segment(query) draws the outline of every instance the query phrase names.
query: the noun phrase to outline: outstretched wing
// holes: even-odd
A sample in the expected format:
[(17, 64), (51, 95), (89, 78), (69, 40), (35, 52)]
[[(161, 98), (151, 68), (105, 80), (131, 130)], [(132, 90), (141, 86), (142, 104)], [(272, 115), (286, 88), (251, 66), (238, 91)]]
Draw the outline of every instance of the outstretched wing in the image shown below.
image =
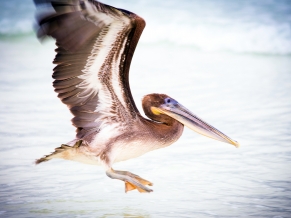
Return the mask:
[[(77, 127), (77, 138), (81, 138), (89, 132), (93, 130), (98, 130), (103, 123), (114, 122), (118, 122), (128, 126), (137, 117), (138, 111), (133, 100), (130, 90), (128, 77), (131, 60), (136, 46), (145, 24), (144, 20), (133, 13), (112, 7), (93, 0), (34, 0), (38, 9), (38, 22), (40, 27), (38, 31), (38, 37), (42, 38), (46, 36), (50, 36), (56, 39), (57, 53), (54, 63), (58, 65), (54, 68), (53, 78), (56, 80), (52, 83), (62, 102), (67, 105), (74, 116), (72, 120), (73, 125)], [(50, 6), (53, 12), (48, 12), (46, 5)]]

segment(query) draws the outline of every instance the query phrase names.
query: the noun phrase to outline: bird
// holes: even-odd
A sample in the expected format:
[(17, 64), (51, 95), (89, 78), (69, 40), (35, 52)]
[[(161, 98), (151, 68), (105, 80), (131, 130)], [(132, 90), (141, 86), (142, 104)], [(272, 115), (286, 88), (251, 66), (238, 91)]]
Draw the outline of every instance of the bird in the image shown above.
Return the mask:
[(54, 80), (53, 86), (60, 99), (68, 108), (73, 116), (72, 123), (76, 128), (76, 138), (56, 148), (53, 152), (36, 160), (35, 164), (39, 164), (57, 158), (102, 166), (109, 178), (123, 181), (125, 185), (125, 192), (136, 190), (142, 193), (148, 193), (153, 191), (150, 187), (153, 183), (137, 175), (127, 171), (116, 170), (112, 167), (114, 163), (137, 157), (154, 150), (167, 147), (178, 140), (182, 133), (185, 126), (205, 136), (239, 147), (239, 143), (224, 134), (197, 116), (173, 98), (165, 94), (155, 93), (145, 95), (142, 100), (142, 107), (147, 117), (142, 116), (136, 106), (130, 90), (129, 79), (129, 69), (134, 52), (145, 25), (145, 20), (133, 12), (113, 7), (94, 0), (33, 0), (36, 6), (37, 36), (41, 41), (49, 37), (56, 39), (56, 55), (53, 63), (56, 64), (52, 76)]

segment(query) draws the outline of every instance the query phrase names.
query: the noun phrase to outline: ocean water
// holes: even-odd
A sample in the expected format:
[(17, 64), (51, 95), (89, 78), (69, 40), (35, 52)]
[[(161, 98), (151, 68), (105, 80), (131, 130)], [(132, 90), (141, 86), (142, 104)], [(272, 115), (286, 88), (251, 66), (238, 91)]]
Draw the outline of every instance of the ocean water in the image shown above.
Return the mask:
[(133, 11), (145, 19), (147, 24), (133, 59), (130, 74), (130, 85), (137, 106), (141, 112), (141, 97), (152, 92), (168, 94), (205, 120), (240, 143), (241, 147), (237, 149), (232, 146), (199, 135), (185, 128), (184, 134), (176, 143), (167, 148), (151, 152), (138, 158), (115, 164), (114, 169), (127, 170), (153, 182), (154, 193), (141, 194), (136, 191), (125, 194), (123, 182), (108, 178), (101, 167), (60, 160), (55, 160), (36, 166), (34, 160), (52, 151), (56, 147), (74, 138), (74, 128), (70, 122), (72, 116), (53, 91), (51, 77), (55, 46), (52, 40), (42, 44), (36, 39), (33, 29), (35, 8), (31, 0), (12, 0), (0, 2), (0, 138), (2, 142), (0, 148), (0, 217), (136, 217), (140, 218), (173, 217), (251, 217), (284, 218), (291, 217), (291, 42), (291, 3), (287, 0), (232, 1), (228, 0), (210, 0), (200, 1), (180, 0), (158, 1), (148, 0), (125, 1), (109, 0), (104, 3)]

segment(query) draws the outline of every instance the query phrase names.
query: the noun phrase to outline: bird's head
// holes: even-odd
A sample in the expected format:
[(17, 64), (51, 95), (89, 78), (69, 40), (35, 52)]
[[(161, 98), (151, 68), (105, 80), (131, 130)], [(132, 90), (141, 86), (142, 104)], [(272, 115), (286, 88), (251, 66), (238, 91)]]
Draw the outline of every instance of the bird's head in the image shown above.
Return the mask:
[(198, 133), (211, 138), (217, 140), (234, 145), (234, 146), (239, 147), (239, 143), (224, 134), (191, 112), (174, 99), (164, 94), (148, 94), (142, 99), (142, 103), (143, 109), (146, 115), (153, 120), (158, 121), (167, 125), (171, 125), (174, 119), (178, 121), (184, 125)]

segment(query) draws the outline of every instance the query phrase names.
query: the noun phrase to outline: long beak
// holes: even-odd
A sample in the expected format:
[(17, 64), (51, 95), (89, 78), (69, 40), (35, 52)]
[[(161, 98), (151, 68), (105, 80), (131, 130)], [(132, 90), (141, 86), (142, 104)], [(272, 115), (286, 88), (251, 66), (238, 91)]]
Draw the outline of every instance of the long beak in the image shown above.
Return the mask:
[(152, 107), (152, 110), (156, 112), (157, 113), (162, 113), (167, 115), (177, 120), (189, 128), (193, 130), (198, 133), (210, 138), (234, 145), (234, 146), (238, 148), (240, 144), (236, 141), (227, 136), (215, 128), (198, 117), (192, 113), (186, 108), (177, 102), (169, 104), (164, 104), (157, 108), (158, 107)]

